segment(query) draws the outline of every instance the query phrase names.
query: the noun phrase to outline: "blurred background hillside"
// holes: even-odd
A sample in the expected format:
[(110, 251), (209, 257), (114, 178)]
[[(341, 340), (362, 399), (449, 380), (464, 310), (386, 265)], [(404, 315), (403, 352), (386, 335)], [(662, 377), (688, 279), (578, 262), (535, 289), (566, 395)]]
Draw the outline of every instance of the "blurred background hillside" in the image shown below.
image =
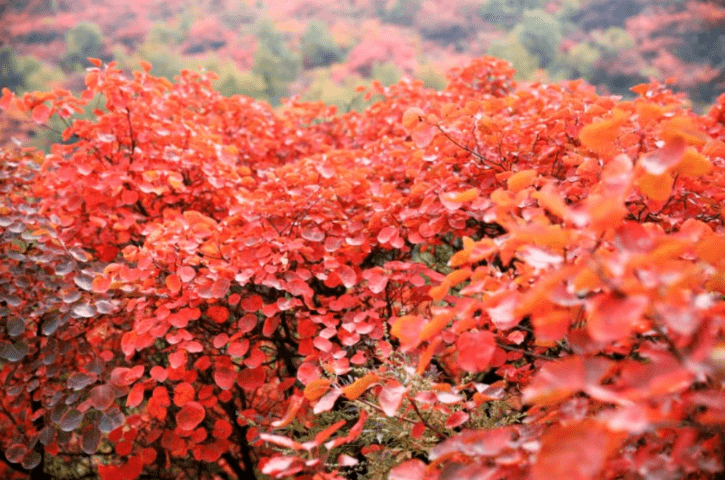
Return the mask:
[[(422, 80), (429, 88), (442, 89), (446, 85), (444, 72), (484, 53), (511, 61), (520, 81), (551, 81), (579, 78), (597, 86), (600, 92), (631, 96), (630, 87), (655, 78), (688, 95), (695, 110), (702, 111), (725, 89), (725, 6), (722, 1), (672, 0), (345, 0), (333, 2), (326, 0), (6, 0), (0, 4), (0, 86), (20, 93), (57, 87), (82, 92), (88, 56), (116, 62), (123, 70), (137, 70), (142, 59), (154, 65), (150, 73), (172, 79), (183, 69), (208, 69), (218, 73), (215, 86), (223, 95), (247, 95), (276, 105), (290, 96), (336, 105), (341, 112), (364, 108), (367, 101), (355, 88), (375, 80), (389, 86), (405, 76)], [(0, 113), (0, 144), (11, 141), (45, 147), (60, 139), (61, 124), (39, 133), (25, 118), (10, 111)]]

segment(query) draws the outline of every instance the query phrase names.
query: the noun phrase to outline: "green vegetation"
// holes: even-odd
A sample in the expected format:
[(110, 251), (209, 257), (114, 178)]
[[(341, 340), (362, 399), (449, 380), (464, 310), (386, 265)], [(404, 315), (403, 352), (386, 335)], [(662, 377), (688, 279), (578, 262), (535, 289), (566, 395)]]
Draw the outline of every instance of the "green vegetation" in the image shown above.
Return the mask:
[(312, 68), (322, 66), (327, 66), (333, 63), (339, 62), (343, 57), (342, 52), (335, 42), (328, 29), (326, 23), (319, 21), (310, 22), (301, 39), (301, 49), (304, 68)]
[(274, 105), (279, 104), (280, 99), (287, 94), (288, 84), (296, 78), (301, 66), (300, 56), (292, 51), (286, 43), (282, 33), (277, 30), (271, 22), (263, 21), (258, 25), (257, 32), (259, 44), (255, 53), (254, 62), (251, 72), (262, 81), (264, 100)]
[(81, 22), (72, 29), (66, 35), (66, 53), (62, 60), (62, 64), (65, 70), (70, 72), (82, 70), (88, 66), (87, 58), (92, 57), (96, 58), (99, 57), (103, 46), (103, 37), (98, 25), (88, 22)]
[(538, 10), (528, 10), (523, 13), (521, 21), (512, 31), (512, 36), (516, 38), (526, 49), (537, 57), (541, 66), (545, 68), (555, 60), (562, 37), (560, 24), (554, 16), (540, 9)]
[(36, 91), (47, 90), (55, 84), (60, 83), (63, 79), (63, 73), (58, 69), (48, 66), (33, 56), (19, 57), (13, 49), (8, 45), (0, 47), (0, 87), (6, 87), (17, 93), (21, 93), (29, 91)]

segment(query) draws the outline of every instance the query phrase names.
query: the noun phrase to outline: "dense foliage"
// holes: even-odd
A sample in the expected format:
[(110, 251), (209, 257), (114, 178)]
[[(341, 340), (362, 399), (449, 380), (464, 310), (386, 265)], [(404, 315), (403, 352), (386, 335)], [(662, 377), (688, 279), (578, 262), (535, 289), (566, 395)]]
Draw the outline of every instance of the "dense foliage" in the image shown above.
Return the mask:
[(129, 76), (97, 59), (85, 78), (86, 90), (77, 98), (64, 90), (15, 96), (5, 88), (0, 105), (44, 125), (55, 115), (71, 125), (48, 155), (17, 147), (2, 150), (0, 225), (0, 382), (0, 471), (6, 478), (197, 479), (386, 477), (395, 479), (504, 478), (714, 478), (723, 468), (725, 406), (725, 240), (722, 211), (725, 153), (725, 95), (703, 117), (690, 112), (682, 99), (657, 83), (637, 85), (633, 102), (599, 95), (583, 82), (518, 84), (508, 63), (486, 56), (452, 72), (442, 93), (406, 80), (386, 88), (375, 83), (366, 94), (380, 100), (361, 113), (340, 114), (320, 103), (288, 102), (280, 111), (243, 96), (224, 97), (212, 89), (213, 75), (184, 71), (175, 83), (150, 75), (151, 64)]

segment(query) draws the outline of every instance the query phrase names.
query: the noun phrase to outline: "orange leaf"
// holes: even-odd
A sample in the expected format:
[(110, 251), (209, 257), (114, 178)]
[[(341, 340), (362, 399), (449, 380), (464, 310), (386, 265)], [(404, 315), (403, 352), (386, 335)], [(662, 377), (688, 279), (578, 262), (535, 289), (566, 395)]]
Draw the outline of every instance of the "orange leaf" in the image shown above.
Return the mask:
[(165, 283), (167, 287), (170, 291), (175, 293), (179, 291), (181, 287), (181, 283), (178, 275), (174, 274), (170, 274), (165, 278)]
[(2, 89), (2, 97), (0, 97), (0, 109), (7, 109), (10, 105), (11, 102), (14, 97), (14, 95), (12, 91), (5, 87), (3, 88)]
[(453, 310), (448, 310), (443, 313), (437, 315), (429, 322), (420, 330), (419, 339), (420, 342), (425, 341), (435, 336), (447, 326), (451, 319), (452, 319), (456, 316), (456, 312)]
[(607, 150), (615, 141), (619, 135), (620, 126), (625, 122), (625, 113), (618, 109), (614, 109), (612, 118), (598, 121), (585, 126), (580, 130), (579, 137), (583, 146), (596, 153), (601, 153)]
[(280, 428), (288, 425), (295, 419), (296, 415), (300, 408), (304, 400), (303, 396), (296, 394), (291, 397), (289, 405), (287, 411), (285, 415), (282, 419), (272, 422), (271, 425), (275, 428)]
[(423, 120), (425, 114), (424, 114), (423, 110), (417, 107), (412, 107), (407, 109), (404, 113), (402, 117), (402, 124), (406, 130), (411, 130), (419, 123)]
[(641, 192), (651, 199), (656, 201), (665, 202), (671, 196), (674, 180), (667, 172), (661, 175), (653, 175), (649, 173), (645, 173), (638, 179), (638, 185)]
[(507, 186), (509, 190), (515, 193), (521, 190), (530, 186), (535, 178), (538, 176), (538, 172), (533, 169), (528, 169), (516, 173), (507, 179)]
[(441, 343), (442, 343), (441, 337), (435, 337), (429, 344), (420, 356), (417, 367), (416, 372), (418, 375), (422, 375), (425, 371)]
[(140, 62), (140, 65), (145, 72), (149, 72), (152, 68), (152, 64), (146, 61), (142, 60)]
[(109, 290), (113, 281), (107, 277), (99, 277), (101, 276), (94, 278), (92, 285), (92, 291), (96, 293), (103, 293)]
[(423, 318), (417, 315), (406, 315), (396, 319), (391, 327), (390, 334), (400, 340), (401, 346), (405, 349), (413, 348), (417, 346), (419, 342), (419, 336), (422, 326)]
[(444, 280), (444, 283), (447, 282), (451, 288), (456, 286), (465, 281), (469, 278), (472, 272), (470, 268), (462, 268), (464, 269), (455, 270), (447, 275)]
[(359, 398), (368, 388), (379, 380), (379, 376), (374, 373), (369, 373), (364, 376), (360, 378), (353, 383), (347, 386), (342, 389), (343, 394), (349, 399), (352, 400)]
[(462, 203), (475, 200), (479, 195), (479, 189), (473, 188), (452, 195), (448, 200), (455, 202)]
[(685, 152), (679, 165), (673, 170), (676, 172), (683, 175), (695, 177), (705, 175), (709, 173), (712, 170), (713, 166), (709, 159), (690, 146)]
[(322, 397), (325, 393), (329, 390), (331, 382), (326, 379), (321, 378), (312, 381), (306, 385), (303, 393), (305, 398), (311, 401), (315, 401)]
[(443, 299), (448, 293), (450, 286), (450, 284), (445, 281), (437, 286), (431, 288), (428, 293), (431, 298), (435, 301), (439, 301)]
[(448, 265), (452, 267), (455, 267), (466, 264), (468, 262), (470, 254), (470, 249), (465, 249), (459, 251), (455, 253), (449, 258)]

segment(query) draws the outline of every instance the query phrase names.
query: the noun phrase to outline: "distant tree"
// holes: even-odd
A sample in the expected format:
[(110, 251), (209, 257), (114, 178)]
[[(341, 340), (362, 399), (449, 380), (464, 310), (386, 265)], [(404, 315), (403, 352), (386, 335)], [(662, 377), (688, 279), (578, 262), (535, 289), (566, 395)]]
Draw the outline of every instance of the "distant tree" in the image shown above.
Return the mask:
[(66, 53), (62, 61), (63, 66), (70, 71), (82, 69), (89, 65), (86, 59), (89, 57), (99, 57), (103, 46), (103, 38), (99, 26), (93, 23), (87, 22), (81, 22), (66, 34)]
[(286, 43), (282, 33), (277, 30), (270, 21), (262, 21), (258, 28), (257, 35), (259, 43), (255, 56), (252, 72), (263, 80), (266, 97), (274, 105), (287, 93), (287, 85), (296, 78), (300, 69), (301, 61), (300, 56), (291, 50)]
[(329, 31), (326, 24), (320, 21), (316, 20), (310, 22), (301, 39), (302, 59), (305, 68), (311, 68), (321, 66), (326, 66), (339, 61), (342, 59), (342, 53)]
[(542, 10), (528, 10), (523, 13), (521, 21), (514, 29), (512, 33), (527, 50), (537, 56), (542, 67), (548, 66), (556, 57), (562, 38), (560, 24), (554, 16)]

